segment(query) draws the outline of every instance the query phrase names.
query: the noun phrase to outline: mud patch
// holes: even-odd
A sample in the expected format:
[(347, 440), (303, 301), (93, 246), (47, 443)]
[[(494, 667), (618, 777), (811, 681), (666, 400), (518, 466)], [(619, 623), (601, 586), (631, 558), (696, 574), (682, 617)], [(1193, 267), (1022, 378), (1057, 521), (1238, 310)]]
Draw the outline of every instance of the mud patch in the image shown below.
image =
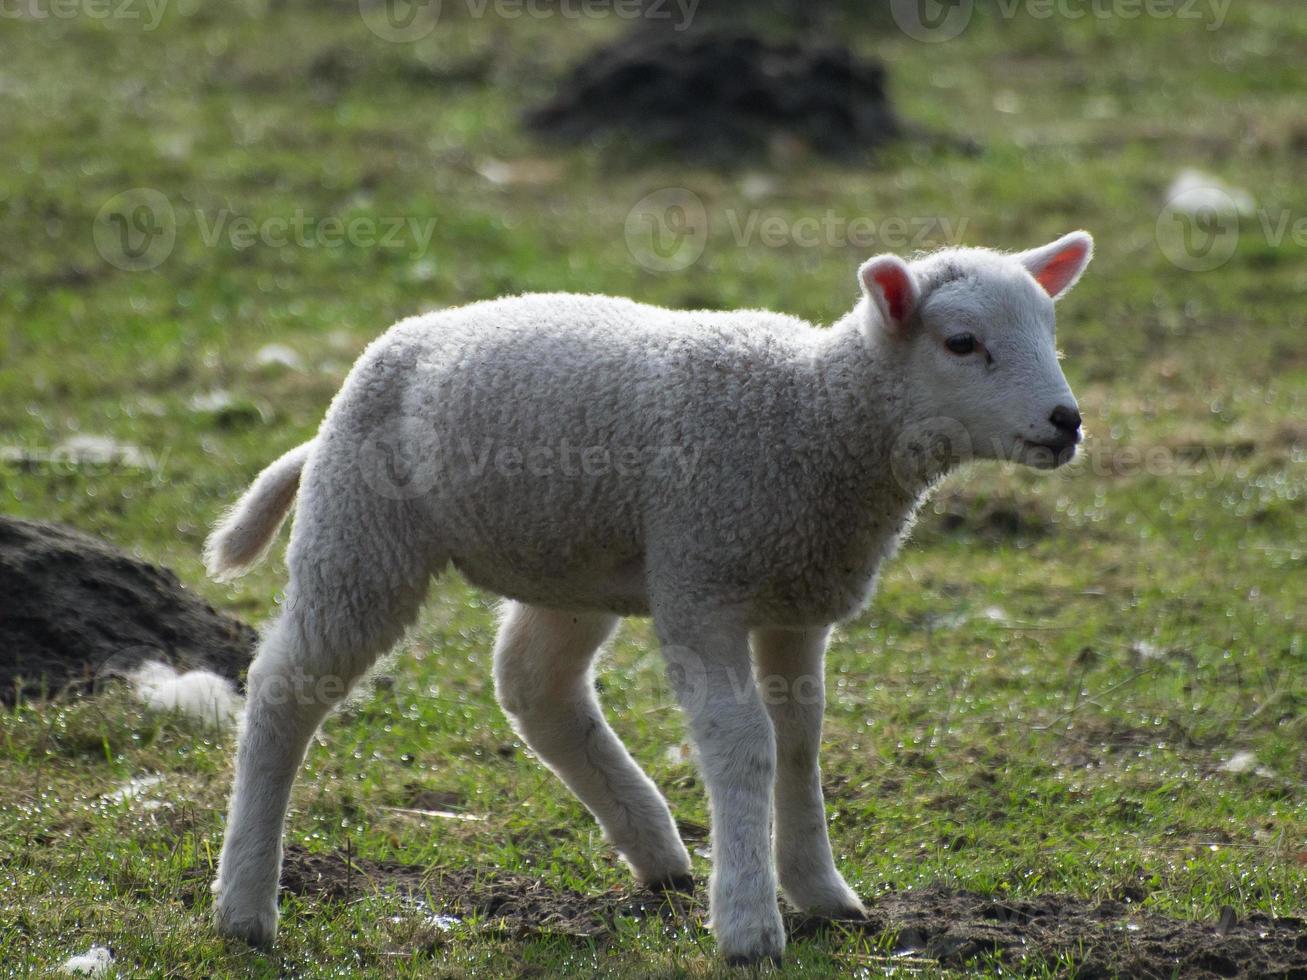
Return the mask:
[(236, 682), (251, 658), (257, 635), (248, 625), (216, 611), (185, 588), (171, 571), (134, 559), (103, 541), (59, 525), (0, 517), (0, 653), (0, 702), (69, 689), (91, 689), (97, 681), (125, 674), (149, 659), (184, 669), (205, 668)]
[[(792, 939), (857, 931), (898, 955), (932, 960), (955, 967), (979, 957), (993, 957), (1017, 971), (1071, 961), (1080, 980), (1125, 976), (1144, 978), (1271, 978), (1307, 980), (1307, 925), (1301, 919), (1252, 915), (1241, 919), (1228, 909), (1218, 922), (1191, 922), (1153, 914), (1116, 900), (1094, 903), (1063, 895), (1043, 895), (1028, 899), (1004, 899), (933, 886), (883, 895), (869, 902), (866, 921), (824, 920), (788, 915), (786, 924)], [(661, 918), (703, 928), (707, 917), (702, 895), (612, 892), (595, 896), (550, 888), (532, 877), (492, 871), (444, 870), (399, 863), (312, 853), (294, 845), (286, 849), (282, 886), (293, 894), (340, 901), (385, 888), (428, 902), (433, 912), (464, 917), (475, 915), (491, 927), (516, 935), (551, 933), (596, 940), (607, 935), (618, 918)]]
[(494, 871), (446, 870), (386, 861), (371, 861), (354, 856), (347, 862), (344, 854), (314, 854), (292, 844), (285, 849), (281, 886), (292, 894), (344, 901), (384, 888), (427, 901), (434, 912), (463, 918), (475, 916), (490, 926), (516, 936), (545, 933), (591, 939), (608, 934), (617, 918), (644, 919), (655, 915), (671, 919), (699, 919), (702, 913), (693, 897), (676, 893), (613, 893), (594, 895), (550, 888), (532, 877)]
[(642, 28), (586, 57), (561, 81), (552, 99), (527, 113), (526, 125), (540, 135), (570, 143), (612, 143), (614, 137), (636, 150), (662, 149), (725, 164), (787, 141), (830, 157), (847, 158), (868, 152), (903, 133), (886, 95), (884, 70), (880, 64), (855, 57), (847, 48), (835, 44), (773, 43), (750, 34), (729, 31), (679, 32)]
[(954, 966), (979, 955), (993, 955), (1012, 967), (1057, 962), (1061, 957), (1075, 964), (1075, 976), (1081, 980), (1123, 976), (1147, 978), (1277, 977), (1307, 980), (1307, 929), (1301, 919), (1252, 915), (1241, 921), (1231, 914), (1211, 923), (1184, 921), (1146, 912), (1115, 900), (1094, 904), (1070, 896), (1044, 895), (1025, 900), (1001, 899), (934, 887), (886, 895), (873, 904), (873, 915), (883, 915), (897, 935), (896, 952), (913, 953)]

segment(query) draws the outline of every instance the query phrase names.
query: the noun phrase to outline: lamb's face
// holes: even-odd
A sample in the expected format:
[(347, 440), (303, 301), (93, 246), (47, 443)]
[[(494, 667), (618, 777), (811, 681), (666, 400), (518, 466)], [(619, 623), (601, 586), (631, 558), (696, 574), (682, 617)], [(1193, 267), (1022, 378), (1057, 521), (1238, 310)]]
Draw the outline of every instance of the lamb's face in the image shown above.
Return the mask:
[(1078, 406), (1061, 369), (1055, 344), (1054, 302), (1070, 289), (1092, 256), (1092, 241), (1086, 233), (1074, 233), (1043, 248), (1013, 256), (985, 250), (955, 250), (934, 255), (908, 266), (892, 256), (873, 259), (864, 266), (861, 277), (889, 335), (885, 340), (897, 353), (918, 415), (934, 417), (956, 456), (1013, 460), (1043, 469), (1058, 467), (1073, 458), (1081, 436)]

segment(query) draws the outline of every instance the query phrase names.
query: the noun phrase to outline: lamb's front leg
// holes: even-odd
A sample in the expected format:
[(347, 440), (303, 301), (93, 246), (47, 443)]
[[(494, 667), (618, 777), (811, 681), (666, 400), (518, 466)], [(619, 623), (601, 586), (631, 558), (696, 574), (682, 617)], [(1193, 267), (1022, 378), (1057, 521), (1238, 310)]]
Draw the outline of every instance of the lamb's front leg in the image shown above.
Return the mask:
[(860, 901), (836, 869), (829, 844), (818, 760), (824, 707), (824, 654), (828, 632), (826, 628), (810, 630), (755, 630), (752, 635), (761, 690), (775, 729), (777, 751), (775, 848), (781, 887), (787, 899), (803, 911), (843, 917), (864, 915)]
[(668, 675), (686, 716), (709, 795), (713, 860), (710, 900), (712, 927), (727, 962), (744, 963), (781, 956), (785, 942), (770, 844), (772, 786), (775, 770), (775, 748), (772, 727), (753, 678), (747, 630), (710, 619), (665, 615), (655, 611), (655, 623), (668, 665)]

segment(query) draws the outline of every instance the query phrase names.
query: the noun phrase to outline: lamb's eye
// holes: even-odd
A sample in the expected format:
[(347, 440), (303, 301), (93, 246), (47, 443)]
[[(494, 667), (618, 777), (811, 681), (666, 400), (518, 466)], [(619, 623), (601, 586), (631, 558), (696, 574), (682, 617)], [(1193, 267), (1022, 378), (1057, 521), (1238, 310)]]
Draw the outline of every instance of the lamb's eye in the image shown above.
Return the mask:
[(962, 333), (949, 337), (946, 341), (946, 346), (949, 351), (958, 355), (965, 355), (973, 353), (976, 349), (977, 345), (975, 337), (971, 334), (967, 333)]

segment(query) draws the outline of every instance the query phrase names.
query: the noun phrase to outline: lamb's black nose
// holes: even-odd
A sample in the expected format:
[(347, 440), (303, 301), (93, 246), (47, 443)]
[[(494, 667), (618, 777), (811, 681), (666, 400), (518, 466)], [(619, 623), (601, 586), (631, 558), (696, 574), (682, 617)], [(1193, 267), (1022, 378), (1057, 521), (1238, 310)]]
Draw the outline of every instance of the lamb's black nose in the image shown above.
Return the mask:
[(1083, 420), (1077, 409), (1068, 407), (1064, 405), (1059, 405), (1051, 413), (1050, 420), (1054, 426), (1068, 434), (1076, 434), (1080, 428)]

